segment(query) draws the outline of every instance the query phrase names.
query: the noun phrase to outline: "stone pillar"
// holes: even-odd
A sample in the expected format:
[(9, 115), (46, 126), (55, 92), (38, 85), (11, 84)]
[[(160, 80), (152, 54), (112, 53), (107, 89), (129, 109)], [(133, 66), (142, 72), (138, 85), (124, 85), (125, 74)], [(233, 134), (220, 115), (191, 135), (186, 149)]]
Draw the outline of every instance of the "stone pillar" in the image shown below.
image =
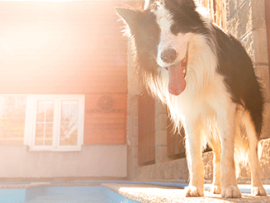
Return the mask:
[(158, 98), (155, 98), (155, 160), (156, 164), (168, 161), (169, 160), (167, 156), (167, 129), (166, 131), (167, 123), (167, 114), (166, 107), (162, 104)]
[(138, 169), (138, 114), (138, 95), (140, 95), (142, 87), (137, 73), (134, 65), (133, 64), (133, 58), (131, 48), (131, 43), (129, 40), (127, 54), (128, 52), (128, 79), (127, 112), (127, 141), (128, 157), (127, 161), (128, 167), (128, 178), (130, 179), (134, 179), (137, 177)]

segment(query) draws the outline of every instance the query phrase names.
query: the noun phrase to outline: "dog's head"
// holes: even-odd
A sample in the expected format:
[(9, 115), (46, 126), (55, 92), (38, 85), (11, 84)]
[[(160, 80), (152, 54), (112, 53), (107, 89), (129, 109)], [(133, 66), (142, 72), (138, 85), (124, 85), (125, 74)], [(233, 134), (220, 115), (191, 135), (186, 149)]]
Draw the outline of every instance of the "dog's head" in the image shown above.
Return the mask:
[(188, 52), (189, 42), (193, 33), (203, 33), (205, 29), (203, 21), (197, 11), (193, 0), (165, 0), (161, 2), (155, 2), (147, 10), (135, 10), (124, 8), (117, 8), (116, 11), (121, 16), (128, 26), (128, 30), (131, 37), (134, 39), (138, 65), (143, 70), (154, 75), (158, 74), (159, 69), (162, 68), (168, 70), (170, 80), (168, 89), (171, 94), (178, 95), (182, 93), (186, 86), (186, 82), (185, 77), (188, 71), (187, 69), (188, 59)]

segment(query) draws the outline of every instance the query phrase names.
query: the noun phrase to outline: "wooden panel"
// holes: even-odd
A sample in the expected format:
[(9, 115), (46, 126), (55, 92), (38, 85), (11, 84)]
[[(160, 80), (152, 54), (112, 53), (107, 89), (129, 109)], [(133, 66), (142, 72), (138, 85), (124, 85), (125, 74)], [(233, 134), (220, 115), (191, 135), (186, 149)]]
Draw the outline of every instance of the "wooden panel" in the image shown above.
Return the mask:
[(265, 0), (266, 16), (266, 25), (267, 31), (268, 45), (268, 49), (269, 61), (270, 59), (270, 2), (269, 0)]
[[(265, 0), (265, 7), (266, 11), (265, 9), (266, 17), (266, 25), (267, 33), (268, 47), (268, 51), (269, 67), (270, 70), (270, 2), (269, 0)], [(270, 135), (267, 135), (262, 138), (270, 138)], [(270, 78), (270, 75), (269, 76)]]
[(167, 156), (171, 158), (181, 158), (185, 157), (185, 132), (183, 128), (181, 128), (180, 133), (174, 130), (173, 124), (171, 120), (168, 115), (167, 120)]
[[(174, 130), (173, 124), (171, 120), (168, 115), (167, 120), (167, 156), (170, 158), (175, 159), (184, 158), (186, 157), (185, 148), (185, 131), (183, 127), (180, 130), (180, 132)], [(205, 149), (204, 148), (203, 153), (208, 152), (213, 150), (211, 149), (208, 144)]]
[(0, 36), (0, 94), (6, 93), (19, 94), (35, 93), (42, 94), (109, 93), (127, 93), (127, 45), (125, 40), (123, 39), (120, 27), (123, 25), (116, 14), (114, 8), (123, 4), (119, 1), (98, 1), (76, 2), (7, 2), (0, 1), (0, 25), (1, 29)]
[(139, 97), (138, 116), (138, 161), (140, 165), (143, 165), (155, 163), (155, 102), (153, 98), (149, 95), (148, 96), (147, 91), (143, 91), (145, 92)]
[(105, 94), (107, 95), (99, 94), (93, 94), (89, 95), (86, 95), (85, 100), (85, 117), (84, 140), (84, 144), (126, 144), (126, 114), (127, 98), (125, 94)]
[[(85, 115), (84, 144), (126, 144), (127, 73), (127, 42), (122, 38), (121, 28), (123, 24), (113, 9), (117, 6), (121, 6), (130, 4), (137, 5), (139, 2), (101, 1), (69, 2), (0, 2), (0, 94), (86, 94)], [(105, 95), (110, 96), (114, 100), (112, 109), (102, 110), (98, 104), (100, 98)], [(22, 143), (22, 139), (17, 142)]]

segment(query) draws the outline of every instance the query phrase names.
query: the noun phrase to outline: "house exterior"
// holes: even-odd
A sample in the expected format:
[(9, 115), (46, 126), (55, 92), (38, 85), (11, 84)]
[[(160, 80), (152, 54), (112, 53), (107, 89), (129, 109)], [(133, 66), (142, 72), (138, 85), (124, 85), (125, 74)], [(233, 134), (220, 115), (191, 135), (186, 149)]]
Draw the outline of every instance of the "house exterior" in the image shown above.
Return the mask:
[[(173, 134), (167, 114), (166, 107), (161, 104), (158, 99), (153, 98), (147, 94), (140, 82), (138, 76), (134, 74), (135, 70), (131, 60), (129, 60), (128, 73), (128, 86), (127, 131), (128, 151), (128, 178), (134, 180), (139, 180), (176, 182), (188, 182), (189, 174), (185, 157), (184, 136), (183, 132)], [(261, 171), (261, 175), (264, 183), (269, 183), (270, 177), (270, 138), (270, 131), (269, 127), (270, 117), (269, 83), (270, 35), (270, 2), (267, 0), (197, 0), (208, 8), (214, 22), (233, 35), (240, 40), (252, 59), (254, 66), (255, 72), (263, 86), (265, 98), (264, 123), (262, 135), (263, 140), (260, 142), (262, 146), (262, 155), (260, 159)], [(213, 173), (212, 159), (213, 159), (212, 153), (207, 149), (203, 156), (206, 182), (211, 181)], [(250, 176), (249, 167), (245, 167), (241, 166), (238, 181), (246, 183), (250, 181)]]
[(78, 1), (66, 2), (0, 1), (0, 164), (0, 179), (32, 178), (83, 178), (88, 177), (123, 178), (127, 177), (127, 144), (126, 136), (127, 106), (127, 43), (123, 38), (119, 27), (123, 26), (114, 10), (115, 6), (124, 5), (119, 1)]
[[(114, 7), (128, 5), (143, 8), (144, 1), (139, 0), (103, 0), (95, 1), (46, 2), (22, 1), (0, 1), (0, 164), (0, 179), (83, 179), (87, 178), (106, 179), (118, 179), (162, 181), (173, 182), (173, 181), (188, 182), (189, 175), (185, 156), (184, 133), (173, 133), (166, 109), (158, 100), (149, 96), (140, 81), (133, 63), (131, 48), (129, 42), (122, 37), (121, 29), (123, 25), (114, 11)], [(266, 103), (264, 118), (263, 138), (270, 138), (269, 74), (270, 42), (270, 4), (268, 0), (198, 0), (209, 9), (214, 21), (240, 40), (246, 48), (254, 63), (254, 68), (264, 87)], [(260, 162), (262, 167), (262, 176), (264, 183), (270, 180), (270, 140), (266, 139), (262, 142), (263, 152)], [(212, 152), (203, 153), (206, 180), (212, 180)], [(248, 181), (250, 177), (249, 171), (242, 167), (239, 181)]]

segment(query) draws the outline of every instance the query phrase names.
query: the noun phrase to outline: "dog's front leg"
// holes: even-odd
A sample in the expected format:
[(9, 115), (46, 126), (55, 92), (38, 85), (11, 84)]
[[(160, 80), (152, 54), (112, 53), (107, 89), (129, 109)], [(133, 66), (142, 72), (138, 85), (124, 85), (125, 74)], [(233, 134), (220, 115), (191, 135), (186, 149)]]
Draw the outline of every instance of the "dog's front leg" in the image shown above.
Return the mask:
[(185, 190), (185, 196), (188, 197), (199, 197), (204, 196), (204, 177), (202, 157), (201, 156), (202, 150), (200, 127), (199, 121), (195, 122), (188, 122), (188, 125), (185, 125), (186, 139), (186, 151), (188, 164), (190, 181), (189, 185)]
[(234, 152), (234, 146), (235, 124), (235, 118), (236, 106), (237, 105), (232, 102), (225, 106), (226, 107), (219, 111), (217, 116), (218, 120), (218, 124), (220, 131), (221, 145), (222, 149), (221, 158), (221, 196), (227, 198), (237, 198), (241, 197), (241, 193), (237, 185), (236, 177), (235, 173)]

